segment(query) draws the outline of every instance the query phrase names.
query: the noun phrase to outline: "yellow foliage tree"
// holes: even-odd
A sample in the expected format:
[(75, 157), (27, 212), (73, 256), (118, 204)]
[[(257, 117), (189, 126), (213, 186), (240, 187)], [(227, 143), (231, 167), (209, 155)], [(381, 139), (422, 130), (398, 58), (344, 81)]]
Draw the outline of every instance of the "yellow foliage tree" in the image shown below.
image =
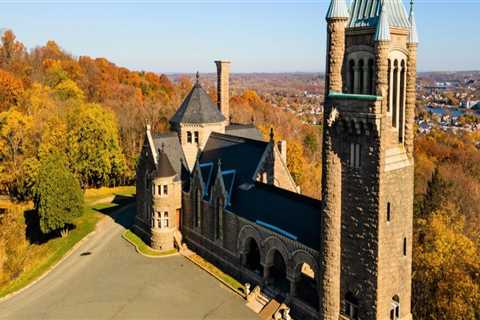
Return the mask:
[(416, 232), (413, 256), (413, 269), (415, 270), (413, 278), (413, 309), (416, 319), (425, 320), (458, 320), (477, 319), (480, 314), (480, 255), (474, 242), (463, 234), (464, 220), (453, 205), (447, 204), (424, 219), (416, 219)]

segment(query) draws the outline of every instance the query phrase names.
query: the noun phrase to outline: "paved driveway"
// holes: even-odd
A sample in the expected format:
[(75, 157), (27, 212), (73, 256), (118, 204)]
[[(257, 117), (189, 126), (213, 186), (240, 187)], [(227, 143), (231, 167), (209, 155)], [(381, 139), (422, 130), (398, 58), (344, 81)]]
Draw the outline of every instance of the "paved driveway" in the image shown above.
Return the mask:
[[(124, 228), (113, 221), (109, 221), (67, 259), (46, 277), (32, 287), (8, 300), (0, 303), (0, 319), (258, 319), (257, 315), (244, 306), (244, 301), (206, 273), (181, 256), (152, 259), (146, 258), (136, 253), (133, 247), (120, 237)], [(88, 251), (91, 255), (80, 255)]]

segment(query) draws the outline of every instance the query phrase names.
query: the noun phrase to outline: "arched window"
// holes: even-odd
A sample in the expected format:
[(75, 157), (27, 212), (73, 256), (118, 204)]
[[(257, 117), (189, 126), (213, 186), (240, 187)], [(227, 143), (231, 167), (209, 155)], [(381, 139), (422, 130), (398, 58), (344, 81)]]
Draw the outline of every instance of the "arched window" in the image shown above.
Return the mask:
[(202, 204), (202, 193), (200, 188), (197, 188), (195, 195), (195, 220), (194, 218), (195, 223), (195, 227), (199, 228), (201, 226), (201, 222)]
[(399, 99), (399, 143), (403, 143), (404, 137), (405, 115), (405, 81), (406, 71), (405, 60), (402, 60), (401, 65), (400, 78)]
[(393, 97), (392, 114), (392, 126), (395, 128), (399, 127), (398, 126), (398, 117), (399, 109), (398, 111), (399, 95), (399, 78), (398, 80), (399, 73), (399, 69), (398, 60), (394, 60), (393, 71), (393, 94), (392, 99)]
[(343, 316), (347, 318), (347, 319), (356, 320), (358, 319), (358, 314), (359, 304), (358, 300), (353, 293), (349, 291), (350, 292), (347, 292), (343, 301), (342, 312)]
[(365, 93), (365, 83), (364, 79), (365, 75), (365, 67), (363, 59), (361, 59), (359, 60), (358, 73), (358, 78), (359, 76), (358, 83), (358, 88), (357, 93)]
[(390, 310), (390, 320), (396, 320), (400, 319), (400, 300), (397, 294), (392, 299), (392, 306)]
[(215, 239), (220, 240), (224, 239), (223, 238), (223, 217), (224, 201), (223, 197), (218, 197), (216, 201), (216, 206), (215, 210), (216, 214), (215, 221)]
[(388, 59), (388, 81), (387, 100), (387, 112), (391, 112), (392, 102), (391, 100), (392, 96), (392, 73), (392, 66), (391, 61), (392, 60)]
[(373, 59), (369, 59), (368, 64), (368, 72), (369, 76), (368, 78), (369, 84), (369, 88), (368, 93), (370, 94), (374, 94), (375, 92), (375, 70), (374, 61)]
[(355, 87), (355, 62), (354, 60), (350, 60), (349, 67), (349, 91), (350, 93), (354, 93)]

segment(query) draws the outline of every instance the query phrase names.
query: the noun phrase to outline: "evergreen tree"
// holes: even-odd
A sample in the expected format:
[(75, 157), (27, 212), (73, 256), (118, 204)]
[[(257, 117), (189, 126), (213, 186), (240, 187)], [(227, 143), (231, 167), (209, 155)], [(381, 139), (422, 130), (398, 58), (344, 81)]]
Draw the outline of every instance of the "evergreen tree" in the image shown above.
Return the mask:
[(63, 237), (68, 233), (68, 224), (71, 224), (75, 218), (81, 216), (83, 209), (83, 194), (78, 181), (72, 173), (67, 168), (65, 159), (60, 153), (56, 152), (47, 155), (41, 161), (39, 173), (35, 190), (35, 206), (40, 218), (40, 228), (43, 233), (49, 233), (53, 231), (59, 231)]

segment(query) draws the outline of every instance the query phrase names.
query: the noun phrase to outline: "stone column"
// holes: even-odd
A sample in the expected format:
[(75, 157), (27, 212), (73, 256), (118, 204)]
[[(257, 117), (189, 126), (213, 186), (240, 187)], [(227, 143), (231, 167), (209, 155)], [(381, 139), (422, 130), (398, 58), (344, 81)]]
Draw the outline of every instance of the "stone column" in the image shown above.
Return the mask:
[(354, 88), (353, 93), (360, 94), (362, 93), (362, 89), (360, 86), (360, 71), (361, 67), (357, 65), (354, 68)]
[(334, 124), (329, 125), (327, 120), (332, 112), (332, 106), (327, 106), (325, 114), (323, 144), (322, 187), (322, 196), (323, 206), (322, 219), (321, 242), (323, 251), (320, 263), (320, 318), (324, 320), (338, 320), (340, 308), (340, 289), (341, 257), (341, 161), (336, 149), (334, 137)]
[(409, 54), (407, 66), (406, 83), (406, 90), (405, 125), (405, 144), (407, 155), (411, 158), (413, 158), (413, 153), (415, 117), (416, 97), (416, 57), (417, 43), (408, 43), (407, 46)]
[(388, 67), (389, 45), (390, 47), (389, 41), (381, 41), (376, 43), (376, 77), (376, 95), (384, 98), (382, 102), (382, 114), (386, 114), (388, 101), (387, 97), (388, 83)]
[(326, 87), (325, 94), (327, 97), (330, 91), (342, 92), (342, 70), (344, 58), (345, 46), (345, 29), (347, 18), (334, 18), (327, 20), (328, 28), (327, 35), (328, 33), (326, 68), (326, 82), (325, 80)]
[(226, 125), (229, 125), (230, 120), (229, 105), (229, 83), (230, 65), (230, 61), (215, 61), (217, 69), (217, 104), (219, 109), (222, 113), (226, 119)]

